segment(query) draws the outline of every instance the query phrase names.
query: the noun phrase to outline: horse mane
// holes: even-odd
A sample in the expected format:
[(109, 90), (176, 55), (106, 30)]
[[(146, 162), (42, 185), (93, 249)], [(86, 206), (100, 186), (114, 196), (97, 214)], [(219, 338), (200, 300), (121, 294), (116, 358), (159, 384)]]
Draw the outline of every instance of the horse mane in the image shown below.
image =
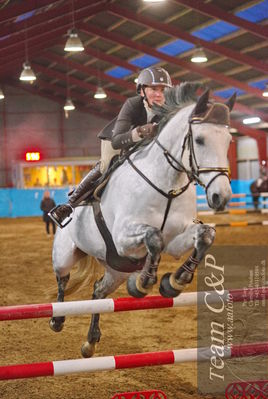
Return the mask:
[(184, 82), (179, 85), (174, 86), (170, 88), (166, 88), (164, 92), (165, 98), (165, 104), (161, 106), (156, 104), (154, 104), (152, 108), (155, 114), (159, 117), (160, 121), (158, 127), (158, 131), (161, 131), (165, 125), (179, 110), (192, 103), (197, 102), (197, 90), (205, 86), (200, 83)]

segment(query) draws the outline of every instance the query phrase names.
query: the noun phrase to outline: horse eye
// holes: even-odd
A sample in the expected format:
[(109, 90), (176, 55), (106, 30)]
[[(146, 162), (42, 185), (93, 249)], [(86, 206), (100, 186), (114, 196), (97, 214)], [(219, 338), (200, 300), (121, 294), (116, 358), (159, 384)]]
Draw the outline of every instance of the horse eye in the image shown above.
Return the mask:
[(200, 137), (197, 137), (195, 140), (196, 144), (199, 145), (204, 145), (204, 138)]

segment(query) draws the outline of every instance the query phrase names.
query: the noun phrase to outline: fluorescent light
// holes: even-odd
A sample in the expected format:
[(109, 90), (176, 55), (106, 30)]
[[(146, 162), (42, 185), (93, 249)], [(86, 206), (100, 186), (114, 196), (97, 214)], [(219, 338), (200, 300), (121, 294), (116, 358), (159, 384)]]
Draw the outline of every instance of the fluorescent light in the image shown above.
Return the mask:
[(71, 99), (69, 97), (68, 99), (67, 97), (66, 102), (64, 106), (64, 110), (67, 111), (71, 111), (75, 109), (75, 107)]
[(243, 124), (247, 125), (250, 124), (255, 124), (260, 122), (262, 120), (258, 117), (251, 117), (243, 119)]
[(22, 71), (19, 79), (22, 81), (30, 82), (31, 83), (36, 80), (36, 76), (33, 71), (29, 63), (27, 62), (26, 61), (23, 65), (23, 69)]
[(103, 99), (107, 97), (107, 95), (102, 87), (99, 86), (97, 89), (95, 95), (94, 93), (94, 98), (97, 99)]
[(206, 56), (206, 55), (202, 49), (197, 49), (194, 53), (191, 58), (191, 62), (196, 63), (203, 63), (208, 61), (208, 60)]
[(5, 96), (1, 88), (0, 89), (0, 100), (4, 99), (5, 97)]
[(72, 30), (68, 31), (68, 34), (69, 36), (66, 42), (64, 49), (65, 51), (76, 52), (80, 52), (84, 50), (84, 47), (77, 33), (73, 28)]
[(163, 2), (166, 0), (142, 0), (145, 2), (153, 2), (151, 3), (156, 2)]

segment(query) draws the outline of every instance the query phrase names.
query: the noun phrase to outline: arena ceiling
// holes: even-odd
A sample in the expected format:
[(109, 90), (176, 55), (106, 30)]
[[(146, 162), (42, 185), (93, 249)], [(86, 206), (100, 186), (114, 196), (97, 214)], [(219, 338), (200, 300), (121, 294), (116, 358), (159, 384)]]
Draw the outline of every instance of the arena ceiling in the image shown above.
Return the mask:
[[(223, 101), (236, 91), (238, 98), (232, 118), (232, 124), (240, 133), (258, 137), (268, 132), (267, 97), (263, 97), (263, 92), (268, 83), (268, 25), (268, 0), (257, 1), (241, 0), (167, 0), (160, 2), (148, 2), (143, 0), (0, 0), (0, 30), (1, 34), (0, 47), (1, 58), (0, 73), (0, 83), (2, 87), (6, 84), (22, 88), (27, 91), (57, 101), (63, 105), (69, 94), (78, 109), (110, 119), (116, 115), (125, 99), (135, 94), (135, 80), (140, 70), (147, 66), (158, 65), (167, 68), (175, 84), (185, 81), (197, 81), (205, 83), (211, 89), (214, 99)], [(82, 53), (65, 53), (64, 48), (68, 31), (72, 26), (76, 28), (85, 48)], [(20, 83), (19, 78), (26, 53), (37, 78), (34, 84)], [(193, 52), (202, 47), (209, 61), (202, 64), (195, 64), (190, 61)], [(250, 127), (243, 125), (242, 119), (249, 116), (260, 116), (261, 122)], [(108, 97), (104, 100), (96, 100), (93, 96), (99, 84), (105, 89)]]

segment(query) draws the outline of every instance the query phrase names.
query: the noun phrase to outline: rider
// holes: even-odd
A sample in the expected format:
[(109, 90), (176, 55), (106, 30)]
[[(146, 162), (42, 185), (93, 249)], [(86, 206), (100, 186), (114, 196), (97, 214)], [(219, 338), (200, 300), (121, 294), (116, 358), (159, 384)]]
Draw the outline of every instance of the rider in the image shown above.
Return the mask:
[(160, 67), (150, 67), (141, 71), (139, 75), (136, 88), (138, 95), (127, 99), (116, 118), (107, 125), (103, 129), (98, 136), (101, 140), (101, 159), (80, 183), (76, 189), (69, 197), (68, 203), (59, 206), (55, 208), (50, 212), (50, 216), (59, 227), (65, 227), (61, 225), (65, 218), (69, 217), (75, 207), (76, 207), (95, 189), (97, 181), (107, 169), (112, 158), (116, 155), (120, 153), (120, 150), (129, 148), (144, 138), (149, 138), (154, 137), (157, 131), (156, 122), (156, 117), (151, 107), (155, 103), (159, 105), (163, 105), (165, 100), (164, 95), (164, 91), (165, 87), (172, 87), (171, 79), (167, 71)]

